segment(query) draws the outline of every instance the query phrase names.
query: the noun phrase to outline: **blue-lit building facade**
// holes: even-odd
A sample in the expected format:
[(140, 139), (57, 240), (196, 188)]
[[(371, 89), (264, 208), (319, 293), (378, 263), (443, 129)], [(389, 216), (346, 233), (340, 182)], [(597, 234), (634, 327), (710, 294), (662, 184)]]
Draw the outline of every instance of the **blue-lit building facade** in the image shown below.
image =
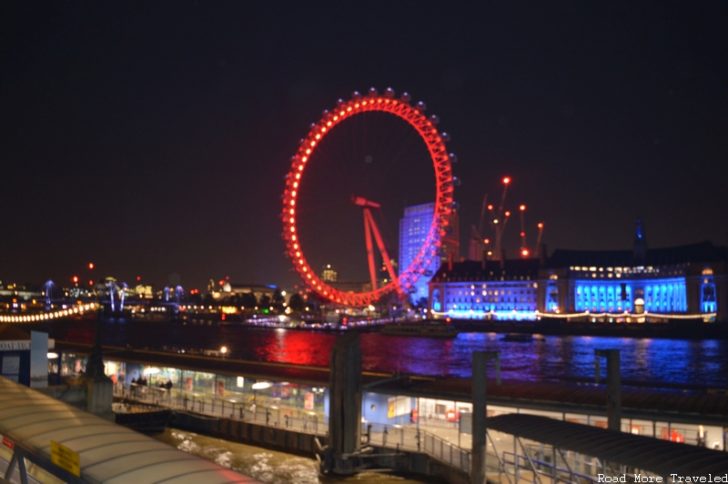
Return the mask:
[(644, 239), (637, 236), (633, 250), (611, 251), (589, 251), (557, 250), (544, 260), (466, 261), (453, 265), (451, 270), (445, 267), (440, 269), (430, 284), (430, 308), (436, 316), (469, 319), (529, 320), (548, 318), (558, 318), (590, 321), (641, 322), (688, 319), (728, 321), (728, 290), (727, 283), (728, 249), (706, 242), (669, 248), (647, 249)]
[(478, 319), (523, 320), (536, 319), (538, 292), (539, 261), (535, 259), (521, 259), (517, 260), (507, 260), (502, 263), (497, 261), (465, 261), (442, 267), (437, 273), (430, 283), (430, 309), (436, 315), (445, 315), (459, 319)]
[[(399, 243), (398, 266), (400, 273), (409, 267), (424, 244), (434, 216), (434, 202), (406, 207), (399, 224)], [(440, 266), (440, 258), (434, 258), (416, 283), (414, 289), (410, 294), (410, 301), (414, 304), (428, 300), (428, 283)]]

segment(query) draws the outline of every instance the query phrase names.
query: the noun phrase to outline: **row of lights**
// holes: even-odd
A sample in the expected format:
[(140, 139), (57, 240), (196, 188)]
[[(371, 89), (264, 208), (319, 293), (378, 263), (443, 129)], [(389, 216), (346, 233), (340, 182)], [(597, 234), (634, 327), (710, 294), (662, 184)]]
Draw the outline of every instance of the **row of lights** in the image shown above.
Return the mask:
[(619, 272), (628, 273), (648, 273), (659, 272), (659, 269), (652, 266), (620, 267), (609, 267), (585, 266), (571, 266), (568, 268), (572, 271), (593, 272), (614, 272), (621, 273)]
[[(536, 310), (532, 312), (536, 317), (553, 318), (561, 318), (570, 319), (584, 317), (604, 318), (605, 317), (611, 318), (626, 317), (643, 317), (650, 316), (668, 319), (694, 319), (699, 317), (706, 318), (714, 318), (718, 313), (673, 314), (654, 313), (646, 311), (640, 314), (636, 314), (625, 311), (622, 313), (609, 313), (605, 312), (601, 313), (593, 313), (588, 310), (576, 313), (549, 313)], [(492, 315), (508, 313), (508, 311), (498, 311), (491, 310), (487, 311), (476, 311), (488, 315)], [(432, 310), (432, 315), (443, 316), (449, 313)], [(514, 313), (518, 312), (515, 308), (510, 312)], [(471, 308), (470, 313), (476, 313)], [(530, 311), (524, 310), (520, 312), (528, 312)]]
[[(409, 107), (409, 96), (404, 94), (401, 101), (393, 99), (394, 91), (390, 88), (380, 97), (374, 89), (370, 90), (368, 99), (355, 92), (354, 99), (347, 102), (340, 100), (339, 105), (333, 113), (326, 112), (320, 124), (314, 124), (306, 139), (302, 143), (297, 155), (293, 157), (293, 164), (284, 195), (284, 206), (282, 216), (284, 223), (284, 236), (289, 242), (289, 254), (294, 262), (295, 267), (305, 281), (319, 293), (325, 297), (339, 303), (350, 302), (367, 304), (386, 292), (382, 289), (372, 292), (361, 300), (351, 301), (358, 295), (347, 295), (329, 286), (318, 278), (306, 262), (299, 244), (295, 221), (296, 203), (302, 172), (314, 149), (327, 132), (341, 121), (359, 112), (374, 110), (389, 112), (404, 119), (419, 131), (424, 138), (434, 133), (434, 141), (441, 145), (448, 135), (438, 133), (431, 120), (426, 119), (421, 113), (425, 108), (424, 103), (418, 103), (415, 108)], [(450, 207), (446, 207), (443, 214), (437, 214), (442, 221), (449, 212)], [(404, 279), (405, 290), (411, 286), (412, 282)], [(419, 123), (410, 119), (415, 116), (420, 117)], [(447, 224), (445, 219), (443, 226)]]
[(4, 315), (0, 316), (0, 323), (28, 323), (46, 321), (82, 314), (87, 311), (98, 309), (100, 305), (97, 303), (88, 303), (86, 304), (80, 305), (65, 309), (43, 313), (23, 315)]
[(685, 319), (708, 318), (716, 317), (717, 313), (672, 314), (647, 312), (647, 311), (639, 314), (631, 313), (628, 310), (621, 313), (612, 313), (604, 312), (600, 313), (587, 311), (576, 313), (566, 313), (562, 314), (546, 313), (540, 311), (536, 311), (537, 316), (549, 318), (564, 318), (569, 319), (589, 316), (599, 318), (607, 317), (612, 318), (625, 317), (643, 317), (650, 316), (668, 319)]

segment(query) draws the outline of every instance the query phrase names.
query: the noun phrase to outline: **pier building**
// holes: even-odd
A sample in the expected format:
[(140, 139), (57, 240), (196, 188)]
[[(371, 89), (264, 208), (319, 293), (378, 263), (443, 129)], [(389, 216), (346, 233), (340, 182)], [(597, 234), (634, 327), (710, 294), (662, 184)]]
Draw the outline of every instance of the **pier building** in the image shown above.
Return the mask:
[[(618, 427), (621, 433), (611, 429), (605, 386), (510, 382), (488, 378), (487, 407), (486, 475), (494, 480), (509, 475), (515, 479), (559, 475), (566, 481), (575, 482), (576, 476), (592, 483), (598, 473), (605, 472), (607, 462), (645, 469), (658, 476), (690, 464), (703, 470), (709, 461), (716, 468), (725, 467), (728, 430), (725, 425), (728, 408), (722, 394), (663, 390), (647, 391), (642, 387), (624, 387), (621, 391)], [(106, 371), (115, 381), (115, 396), (174, 409), (176, 425), (181, 428), (289, 451), (319, 455), (318, 443), (331, 444), (330, 416), (341, 406), (331, 405), (330, 368), (224, 359), (203, 356), (117, 348), (103, 350), (113, 358), (106, 361)], [(475, 414), (470, 379), (429, 377), (364, 371), (361, 375), (362, 391), (359, 435), (362, 445), (373, 450), (361, 455), (378, 466), (448, 477), (449, 482), (466, 482), (475, 461)], [(79, 368), (76, 362), (89, 349), (83, 345), (60, 343), (64, 368)], [(134, 375), (148, 375), (149, 383), (140, 385), (133, 383)], [(636, 461), (632, 458), (636, 451), (653, 459)], [(158, 385), (156, 380), (173, 382), (170, 390)], [(449, 475), (435, 470), (437, 465), (447, 467)], [(685, 462), (678, 462), (670, 456), (685, 456)], [(612, 450), (632, 448), (628, 453)], [(426, 458), (428, 465), (416, 467)], [(600, 448), (598, 442), (612, 442)]]

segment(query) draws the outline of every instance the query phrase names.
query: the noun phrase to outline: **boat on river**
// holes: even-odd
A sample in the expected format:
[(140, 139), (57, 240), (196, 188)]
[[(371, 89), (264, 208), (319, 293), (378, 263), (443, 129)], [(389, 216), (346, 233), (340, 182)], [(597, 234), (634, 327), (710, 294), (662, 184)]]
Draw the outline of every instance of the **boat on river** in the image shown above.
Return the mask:
[(452, 338), (458, 335), (458, 330), (452, 325), (434, 321), (422, 321), (420, 322), (392, 323), (384, 325), (381, 330), (382, 334), (402, 336), (417, 336), (439, 338)]
[(543, 335), (539, 334), (529, 333), (507, 333), (500, 337), (501, 341), (515, 342), (530, 342), (543, 339)]
[(515, 342), (531, 342), (533, 339), (533, 335), (529, 333), (507, 333), (500, 338), (504, 341)]
[(122, 401), (112, 403), (112, 409), (115, 419), (115, 423), (125, 426), (142, 433), (150, 434), (163, 432), (171, 420), (173, 413), (171, 409), (159, 406), (134, 403)]

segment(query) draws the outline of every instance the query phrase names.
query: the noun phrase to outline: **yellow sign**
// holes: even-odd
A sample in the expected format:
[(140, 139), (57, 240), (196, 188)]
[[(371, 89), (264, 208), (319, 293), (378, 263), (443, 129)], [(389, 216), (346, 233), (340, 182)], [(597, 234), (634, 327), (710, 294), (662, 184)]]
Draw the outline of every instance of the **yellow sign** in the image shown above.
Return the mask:
[(79, 453), (53, 440), (51, 442), (51, 460), (53, 464), (65, 470), (76, 477), (80, 477), (80, 458)]

